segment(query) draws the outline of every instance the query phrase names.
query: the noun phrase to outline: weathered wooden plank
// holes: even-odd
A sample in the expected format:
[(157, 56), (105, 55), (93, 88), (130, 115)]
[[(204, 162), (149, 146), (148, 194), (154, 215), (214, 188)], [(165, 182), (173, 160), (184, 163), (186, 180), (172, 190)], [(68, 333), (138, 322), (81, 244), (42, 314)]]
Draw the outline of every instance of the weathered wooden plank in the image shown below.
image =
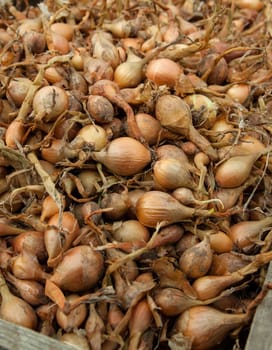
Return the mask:
[[(252, 322), (246, 345), (245, 350), (272, 350), (272, 330), (271, 332), (272, 326), (272, 290), (270, 290), (260, 305), (258, 306)], [(270, 263), (267, 273), (265, 282), (272, 282), (272, 264)]]
[(75, 347), (59, 342), (52, 338), (43, 335), (39, 333), (17, 325), (11, 323), (0, 319), (0, 342), (1, 346), (0, 349), (13, 350), (35, 350), (39, 349), (46, 350), (75, 350)]

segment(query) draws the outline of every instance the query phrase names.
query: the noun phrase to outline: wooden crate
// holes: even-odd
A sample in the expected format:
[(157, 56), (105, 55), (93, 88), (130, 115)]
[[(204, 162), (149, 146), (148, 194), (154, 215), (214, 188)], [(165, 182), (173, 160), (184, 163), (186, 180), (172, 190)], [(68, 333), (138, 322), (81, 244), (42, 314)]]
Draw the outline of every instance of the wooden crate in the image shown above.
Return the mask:
[[(254, 316), (251, 326), (246, 345), (245, 350), (272, 350), (272, 290), (269, 290), (265, 298), (262, 302), (258, 307)], [(265, 282), (272, 282), (272, 263), (270, 263), (267, 273)]]

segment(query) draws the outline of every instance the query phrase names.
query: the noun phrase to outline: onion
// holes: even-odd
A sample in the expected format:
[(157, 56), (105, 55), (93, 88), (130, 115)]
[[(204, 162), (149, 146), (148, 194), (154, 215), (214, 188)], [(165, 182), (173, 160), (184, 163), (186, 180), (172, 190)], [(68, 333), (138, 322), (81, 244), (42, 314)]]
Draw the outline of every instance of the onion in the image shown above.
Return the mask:
[(195, 298), (196, 294), (194, 290), (191, 286), (185, 274), (181, 270), (177, 268), (173, 259), (166, 257), (162, 257), (155, 260), (152, 264), (152, 268), (154, 272), (158, 275), (160, 283), (160, 287), (169, 287), (176, 288), (181, 290), (188, 296)]
[(145, 113), (138, 113), (135, 115), (135, 119), (139, 129), (145, 140), (149, 145), (152, 145), (157, 143), (161, 140), (166, 139), (177, 139), (179, 135), (176, 135), (161, 127), (161, 126), (158, 120), (153, 117), (149, 114)]
[(125, 220), (120, 223), (116, 223), (116, 228), (115, 230), (115, 225), (114, 223), (112, 235), (114, 239), (121, 242), (125, 242), (142, 241), (147, 242), (149, 239), (150, 234), (149, 233), (148, 229), (142, 225), (139, 221), (135, 220)]
[(173, 95), (164, 95), (159, 97), (156, 103), (155, 110), (156, 117), (160, 122), (162, 126), (174, 132), (185, 136), (189, 140), (193, 142), (205, 153), (213, 160), (217, 159), (217, 154), (207, 139), (200, 135), (198, 131), (194, 127), (192, 124), (192, 116), (189, 107), (180, 97)]
[(21, 253), (11, 259), (11, 269), (14, 276), (20, 279), (22, 279), (40, 281), (47, 279), (49, 276), (49, 274), (45, 272), (43, 268), (40, 264), (36, 256), (32, 253), (25, 249), (23, 249)]
[(151, 227), (156, 227), (160, 222), (160, 225), (164, 226), (182, 221), (192, 217), (193, 216), (209, 216), (210, 214), (209, 210), (204, 210), (193, 208), (187, 207), (178, 202), (176, 199), (169, 194), (159, 191), (148, 191), (140, 197), (136, 205), (136, 215), (138, 219), (144, 226)]
[(156, 303), (160, 309), (163, 315), (170, 316), (177, 316), (182, 313), (186, 310), (193, 306), (203, 305), (203, 301), (190, 297), (180, 290), (175, 288), (168, 287), (162, 288), (155, 290), (154, 295), (154, 299)]
[(218, 166), (215, 171), (215, 179), (218, 185), (219, 186), (225, 188), (232, 188), (241, 186), (248, 178), (251, 174), (252, 168), (255, 162), (261, 155), (260, 153), (240, 156), (234, 156), (228, 159)]
[[(87, 316), (87, 308), (85, 304), (81, 304), (79, 305), (69, 312), (65, 314), (60, 308), (57, 309), (56, 316), (56, 320), (58, 324), (64, 331), (69, 332), (73, 331), (75, 329), (80, 328), (81, 324), (83, 323)], [(67, 302), (71, 302), (74, 300), (78, 299), (79, 295), (71, 293), (73, 294), (69, 294), (66, 298)]]
[(235, 102), (238, 102), (242, 104), (246, 102), (250, 94), (250, 87), (248, 84), (242, 83), (238, 83), (240, 84), (235, 84), (230, 87), (227, 91), (227, 95), (232, 98)]
[(196, 244), (192, 247), (185, 250), (179, 259), (179, 265), (181, 269), (188, 277), (193, 278), (197, 278), (205, 275), (209, 270), (211, 266), (213, 253), (210, 244), (209, 238), (206, 236), (202, 241)]
[(83, 140), (86, 144), (90, 144), (93, 150), (98, 151), (102, 150), (106, 145), (108, 141), (106, 132), (102, 127), (98, 125), (88, 124), (80, 129), (76, 137), (73, 141), (73, 145), (76, 146), (77, 140), (78, 138), (80, 143)]
[(23, 102), (32, 83), (30, 79), (23, 77), (16, 77), (18, 78), (11, 79), (8, 85), (6, 93), (7, 95), (8, 100), (13, 102), (18, 108)]
[(99, 345), (103, 343), (102, 336), (105, 331), (105, 325), (103, 320), (99, 314), (96, 309), (95, 304), (90, 304), (89, 311), (89, 315), (86, 321), (85, 326), (86, 336), (90, 345), (92, 349), (96, 350), (101, 349), (101, 345)]
[(144, 75), (143, 68), (146, 63), (146, 59), (142, 59), (134, 54), (132, 51), (129, 51), (125, 62), (123, 62), (117, 66), (114, 72), (114, 80), (118, 85), (121, 89), (124, 88), (130, 88), (138, 86), (142, 81), (144, 79)]
[(172, 332), (173, 335), (177, 335), (180, 333), (192, 342), (192, 348), (195, 350), (208, 350), (219, 344), (226, 338), (230, 331), (243, 325), (248, 322), (249, 315), (245, 314), (231, 314), (220, 311), (210, 306), (194, 306), (183, 312), (176, 320)]
[(92, 118), (100, 124), (104, 124), (108, 123), (112, 121), (114, 117), (114, 109), (110, 101), (105, 97), (97, 95), (89, 95), (87, 102), (87, 109), (90, 114)]
[[(42, 204), (42, 209), (40, 219), (42, 222), (46, 221), (54, 215), (58, 213), (59, 212), (59, 208), (56, 202), (53, 198), (52, 196), (48, 195), (43, 199)], [(64, 196), (61, 196), (62, 204), (63, 208), (64, 208), (66, 203), (65, 198)]]
[(175, 87), (178, 82), (178, 80), (183, 71), (182, 67), (177, 63), (170, 59), (166, 58), (158, 58), (149, 62), (149, 63), (146, 68), (146, 72), (145, 73), (147, 78), (156, 84), (160, 86), (161, 85), (166, 85), (170, 87), (171, 88)]
[(17, 120), (16, 119), (11, 122), (6, 130), (5, 137), (5, 142), (7, 146), (13, 148), (17, 148), (18, 146), (23, 144), (24, 138), (26, 131), (26, 126), (21, 122), (23, 121)]
[(117, 47), (113, 44), (113, 40), (111, 35), (110, 34), (103, 31), (96, 31), (93, 35), (91, 41), (93, 45), (93, 57), (101, 59), (108, 63), (114, 68), (116, 68), (120, 62), (120, 58), (119, 53)]
[(196, 185), (190, 173), (185, 164), (178, 160), (173, 158), (164, 159), (158, 160), (154, 163), (153, 170), (153, 175), (155, 182), (159, 184), (163, 188), (167, 190), (173, 190), (179, 187), (184, 187), (192, 189), (196, 189)]
[(129, 337), (128, 350), (131, 350), (138, 349), (140, 339), (143, 333), (150, 327), (151, 327), (153, 318), (150, 308), (146, 299), (139, 301), (133, 308), (129, 322)]
[(11, 283), (12, 283), (19, 293), (19, 294), (25, 301), (31, 305), (36, 306), (41, 304), (45, 304), (48, 301), (44, 293), (44, 286), (38, 282), (33, 280), (24, 280), (16, 278), (15, 276), (7, 272), (5, 275), (7, 281)]
[(54, 121), (57, 117), (68, 109), (69, 105), (69, 101), (68, 96), (64, 89), (56, 86), (44, 86), (38, 90), (34, 96), (33, 101), (33, 108), (35, 115), (35, 120), (44, 120), (45, 122)]
[(213, 254), (213, 259), (211, 267), (209, 271), (209, 275), (216, 275), (220, 276), (223, 275), (227, 275), (231, 273), (240, 269), (248, 264), (248, 260), (239, 255), (234, 254), (231, 250), (231, 252), (229, 252), (218, 254)]
[(72, 144), (67, 143), (64, 139), (58, 139), (52, 138), (52, 139), (49, 145), (43, 146), (41, 148), (41, 154), (43, 159), (49, 162), (54, 164), (63, 160), (67, 158), (74, 158), (79, 155), (78, 154), (78, 149), (75, 149)]
[(269, 228), (272, 223), (272, 216), (268, 216), (261, 220), (251, 221), (243, 221), (238, 223), (231, 226), (229, 230), (228, 235), (233, 242), (233, 243), (237, 248), (242, 250), (246, 250), (255, 245), (254, 240), (259, 240), (264, 230)]
[(143, 141), (142, 136), (138, 128), (135, 118), (134, 112), (130, 105), (125, 101), (120, 92), (119, 86), (115, 82), (105, 79), (101, 79), (91, 86), (90, 90), (90, 94), (103, 96), (107, 98), (110, 102), (114, 103), (125, 111), (127, 118), (128, 134), (138, 140)]
[(79, 225), (76, 218), (70, 211), (65, 211), (61, 214), (57, 213), (55, 214), (48, 220), (48, 226), (44, 234), (44, 239), (45, 245), (48, 255), (47, 265), (51, 267), (56, 266), (63, 252), (67, 250), (71, 245), (74, 239), (78, 236), (79, 232)]
[(104, 215), (107, 219), (112, 220), (119, 220), (124, 216), (128, 209), (130, 205), (130, 202), (126, 190), (123, 191), (119, 193), (118, 192), (106, 193), (103, 197), (100, 204), (101, 208), (107, 208), (111, 209), (109, 211), (105, 211)]
[(27, 231), (21, 233), (17, 236), (12, 239), (11, 242), (13, 248), (16, 253), (20, 253), (25, 250), (29, 251), (31, 253), (36, 256), (41, 261), (42, 261), (47, 257), (47, 253), (45, 248), (44, 239), (44, 234), (43, 232), (35, 231)]
[(37, 317), (33, 308), (27, 302), (22, 299), (18, 297), (13, 295), (9, 290), (7, 285), (2, 275), (0, 275), (0, 293), (2, 298), (0, 308), (0, 314), (1, 318), (5, 320), (19, 325), (28, 328), (32, 329), (36, 329), (37, 325)]
[(33, 54), (40, 54), (44, 52), (46, 47), (46, 41), (44, 33), (39, 33), (35, 31), (30, 31), (32, 30), (28, 31), (23, 35), (23, 42), (27, 50), (28, 50)]
[(231, 124), (227, 122), (226, 117), (225, 115), (222, 115), (218, 116), (210, 130), (214, 132), (207, 136), (213, 142), (218, 142), (223, 144), (224, 146), (224, 143), (228, 144), (233, 139), (233, 135), (232, 131), (234, 130), (234, 126)]
[(108, 144), (105, 149), (98, 152), (92, 152), (93, 159), (105, 165), (109, 170), (118, 175), (127, 176), (136, 174), (145, 168), (151, 161), (151, 155), (149, 150), (138, 141), (132, 138), (128, 137), (121, 137), (115, 139)]
[(54, 22), (50, 27), (51, 31), (66, 38), (66, 40), (71, 41), (73, 38), (74, 33), (74, 29), (72, 25), (68, 23), (58, 22)]
[(193, 125), (196, 127), (200, 127), (204, 128), (209, 129), (213, 126), (216, 119), (218, 106), (210, 99), (204, 95), (198, 94), (193, 94), (185, 97), (184, 100), (189, 106), (191, 110), (192, 116)]
[(83, 334), (79, 333), (64, 333), (59, 337), (57, 338), (59, 341), (65, 344), (67, 344), (71, 346), (76, 349), (81, 350), (90, 350), (90, 347), (87, 338)]
[(87, 290), (91, 288), (96, 285), (102, 275), (103, 271), (104, 263), (103, 258), (100, 252), (95, 251), (89, 246), (84, 245), (80, 245), (73, 248), (70, 248), (65, 254), (62, 260), (56, 267), (53, 275), (50, 280), (63, 290), (67, 290), (73, 292), (79, 292)]

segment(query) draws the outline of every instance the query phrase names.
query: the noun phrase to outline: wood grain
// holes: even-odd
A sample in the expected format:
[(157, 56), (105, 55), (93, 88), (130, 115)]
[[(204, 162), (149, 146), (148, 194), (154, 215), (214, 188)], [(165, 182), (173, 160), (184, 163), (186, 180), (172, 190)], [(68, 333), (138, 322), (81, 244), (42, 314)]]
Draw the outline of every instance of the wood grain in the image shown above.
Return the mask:
[[(272, 290), (270, 290), (260, 305), (258, 306), (252, 322), (246, 345), (245, 350), (271, 350), (272, 348)], [(266, 277), (265, 282), (272, 282), (272, 264), (270, 263), (267, 273)]]
[(0, 350), (36, 350), (40, 349), (45, 350), (75, 350), (75, 347), (62, 343), (52, 338), (43, 335), (39, 333), (0, 319)]

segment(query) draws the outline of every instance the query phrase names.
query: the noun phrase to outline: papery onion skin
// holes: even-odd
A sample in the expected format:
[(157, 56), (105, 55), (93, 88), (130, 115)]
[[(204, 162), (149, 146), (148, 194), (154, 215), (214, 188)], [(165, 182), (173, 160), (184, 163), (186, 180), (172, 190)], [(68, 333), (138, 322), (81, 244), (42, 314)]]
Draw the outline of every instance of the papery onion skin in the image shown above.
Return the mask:
[(130, 137), (121, 137), (115, 139), (108, 144), (105, 149), (104, 149), (99, 152), (93, 152), (92, 155), (93, 159), (103, 164), (110, 170), (118, 175), (125, 176), (135, 175), (146, 167), (151, 161), (151, 154), (149, 150), (138, 141)]
[(69, 99), (67, 94), (64, 89), (56, 86), (46, 86), (38, 90), (33, 99), (33, 109), (35, 114), (35, 118), (42, 119), (47, 122), (55, 120), (61, 113), (68, 109), (69, 105)]
[(104, 260), (101, 253), (93, 250), (90, 246), (80, 245), (75, 247), (68, 250), (64, 256), (63, 259), (55, 269), (53, 276), (51, 277), (51, 281), (58, 285), (62, 290), (66, 290), (72, 292), (79, 292), (87, 290), (95, 286), (99, 280), (102, 275), (104, 268)]
[(216, 150), (212, 146), (208, 140), (197, 131), (194, 127), (192, 123), (192, 117), (189, 105), (178, 96), (174, 95), (162, 95), (157, 99), (155, 109), (155, 113), (156, 117), (160, 122), (162, 126), (174, 132), (185, 136), (188, 140), (193, 142), (205, 153), (213, 160), (216, 160), (218, 157)]
[(184, 206), (180, 203), (173, 197), (165, 192), (153, 190), (154, 191), (149, 191), (142, 195), (137, 202), (136, 207), (136, 215), (138, 219), (144, 226), (151, 227), (156, 227), (159, 222), (161, 226), (166, 226), (170, 224), (176, 223), (184, 220), (190, 218), (196, 214), (204, 215), (208, 215), (208, 211), (204, 210), (200, 210)]
[(181, 66), (177, 63), (167, 58), (159, 58), (151, 61), (149, 63), (146, 68), (146, 74), (147, 78), (153, 82), (158, 85), (166, 85), (172, 88), (176, 85), (180, 75), (184, 72)]
[(221, 343), (226, 338), (230, 331), (244, 324), (248, 319), (248, 314), (231, 314), (220, 311), (210, 306), (195, 306), (185, 311), (178, 317), (171, 334), (177, 334), (182, 333), (182, 335), (189, 338), (192, 342), (192, 349), (197, 350), (208, 350)]

